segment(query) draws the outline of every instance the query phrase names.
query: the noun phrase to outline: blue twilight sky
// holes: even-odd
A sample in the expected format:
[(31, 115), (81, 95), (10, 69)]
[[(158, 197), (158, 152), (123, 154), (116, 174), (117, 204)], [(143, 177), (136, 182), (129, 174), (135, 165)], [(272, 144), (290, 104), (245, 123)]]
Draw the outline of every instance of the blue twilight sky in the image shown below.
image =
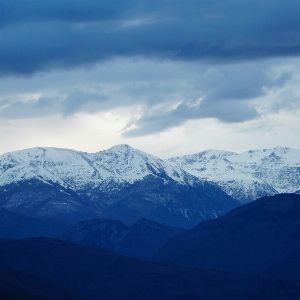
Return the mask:
[(281, 145), (300, 148), (300, 0), (184, 0), (99, 0), (0, 0), (0, 153), (17, 149), (39, 145), (75, 148), (87, 151), (96, 151), (118, 143), (126, 143), (161, 156), (166, 156), (198, 151), (208, 148), (226, 149), (240, 151), (250, 148), (271, 147)]

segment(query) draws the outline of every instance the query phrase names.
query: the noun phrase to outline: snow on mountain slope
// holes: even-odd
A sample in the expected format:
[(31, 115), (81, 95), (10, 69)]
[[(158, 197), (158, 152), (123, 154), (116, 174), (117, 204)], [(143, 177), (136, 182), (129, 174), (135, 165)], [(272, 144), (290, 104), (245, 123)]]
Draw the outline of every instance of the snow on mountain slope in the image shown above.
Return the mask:
[(133, 183), (142, 179), (149, 175), (168, 177), (181, 184), (193, 183), (192, 182), (195, 178), (178, 167), (171, 164), (159, 158), (153, 156), (149, 154), (133, 148), (127, 145), (118, 145), (109, 149), (91, 155), (93, 164), (96, 169), (100, 169), (108, 172), (106, 177), (103, 178), (106, 179), (115, 180), (121, 182)]
[(1, 207), (30, 215), (63, 215), (67, 212), (72, 215), (87, 216), (106, 214), (111, 217), (119, 219), (125, 216), (126, 221), (142, 217), (147, 217), (160, 222), (168, 220), (169, 224), (188, 226), (222, 214), (237, 206), (238, 202), (227, 196), (224, 192), (243, 203), (267, 195), (271, 195), (281, 192), (294, 192), (300, 189), (300, 150), (281, 148), (253, 150), (239, 154), (231, 152), (210, 150), (191, 155), (163, 160), (126, 145), (118, 145), (109, 149), (95, 153), (89, 153), (66, 149), (50, 148), (34, 148), (8, 153), (0, 156), (0, 183)]
[(126, 222), (133, 222), (142, 217), (176, 226), (194, 226), (198, 222), (222, 215), (240, 204), (230, 197), (216, 185), (201, 180), (178, 167), (144, 152), (132, 148), (126, 145), (118, 145), (107, 150), (95, 153), (88, 153), (65, 149), (47, 148), (35, 148), (10, 153), (0, 156), (0, 207), (26, 215), (41, 217), (62, 218), (71, 221), (102, 216), (122, 220)]
[(240, 154), (226, 151), (211, 150), (205, 151), (195, 154), (179, 157), (169, 158), (169, 162), (182, 168), (188, 172), (200, 178), (214, 182), (223, 188), (228, 194), (242, 202), (247, 202), (266, 195), (272, 195), (281, 192), (294, 192), (300, 188), (300, 150), (278, 147), (273, 149), (251, 150)]
[(38, 179), (47, 182), (53, 182), (74, 190), (79, 190), (88, 188), (98, 186), (105, 182), (113, 181), (119, 183), (133, 183), (142, 179), (149, 175), (160, 177), (170, 178), (181, 184), (187, 184), (193, 177), (179, 168), (153, 156), (132, 148), (127, 145), (118, 145), (107, 150), (95, 153), (87, 153), (73, 150), (53, 148), (35, 148), (23, 150), (5, 154), (0, 157), (0, 186), (31, 179)]

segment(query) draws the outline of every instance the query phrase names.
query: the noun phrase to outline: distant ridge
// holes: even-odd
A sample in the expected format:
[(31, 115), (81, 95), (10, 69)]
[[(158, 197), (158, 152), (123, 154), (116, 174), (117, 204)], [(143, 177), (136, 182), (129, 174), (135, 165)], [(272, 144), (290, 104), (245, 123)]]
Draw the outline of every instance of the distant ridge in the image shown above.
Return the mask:
[(202, 179), (211, 181), (219, 185), (227, 193), (242, 203), (249, 202), (264, 196), (275, 195), (273, 194), (288, 192), (290, 193), (300, 189), (300, 150), (283, 147), (276, 147), (272, 149), (252, 150), (238, 154), (234, 152), (215, 150), (204, 151), (194, 154), (171, 158), (168, 161), (174, 165), (178, 166), (197, 177)]
[(262, 198), (240, 207), (217, 219), (201, 223), (196, 227), (173, 238), (160, 250), (158, 257), (160, 261), (197, 267), (230, 271), (250, 273), (259, 273), (268, 276), (300, 279), (300, 195), (294, 194), (281, 194), (270, 197)]

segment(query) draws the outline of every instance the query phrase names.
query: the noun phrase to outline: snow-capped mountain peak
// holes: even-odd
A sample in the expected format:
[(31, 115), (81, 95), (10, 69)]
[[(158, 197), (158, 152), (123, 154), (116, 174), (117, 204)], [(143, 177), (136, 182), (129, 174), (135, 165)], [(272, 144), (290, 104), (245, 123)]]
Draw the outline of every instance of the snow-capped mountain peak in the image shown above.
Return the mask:
[(202, 181), (210, 181), (220, 186), (228, 194), (242, 202), (251, 201), (261, 196), (270, 195), (280, 192), (293, 192), (300, 189), (300, 150), (278, 147), (272, 149), (252, 150), (238, 154), (234, 152), (217, 150), (209, 150), (190, 155), (163, 160), (152, 155), (122, 143), (106, 150), (94, 153), (89, 153), (67, 149), (40, 147), (11, 152), (0, 156), (0, 186), (32, 179), (36, 179), (49, 183), (56, 183), (64, 187), (77, 191), (91, 188), (104, 187), (100, 190), (113, 186), (125, 184), (132, 184), (149, 176), (160, 178), (165, 181), (172, 180), (182, 185), (191, 184)]
[(203, 181), (166, 161), (126, 145), (120, 145), (95, 153), (88, 153), (66, 149), (48, 148), (35, 148), (10, 153), (0, 156), (0, 207), (31, 216), (43, 216), (76, 220), (100, 216), (113, 219), (122, 219), (127, 222), (132, 222), (141, 217), (147, 217), (154, 220), (179, 226), (192, 226), (203, 220), (223, 214), (238, 205), (236, 201), (227, 195), (216, 185)]
[(189, 176), (183, 170), (149, 154), (133, 148), (127, 145), (118, 145), (109, 149), (95, 153), (88, 153), (67, 149), (40, 147), (22, 150), (5, 154), (0, 157), (0, 185), (4, 185), (15, 182), (31, 179), (37, 179), (49, 182), (57, 183), (65, 187), (69, 187), (76, 190), (100, 185), (103, 182), (114, 181), (120, 183), (132, 183), (142, 179), (149, 175), (156, 176), (164, 176), (182, 184), (186, 183)]
[(271, 149), (255, 150), (251, 150), (239, 154), (234, 152), (215, 150), (209, 150), (194, 154), (171, 158), (167, 161), (178, 166), (197, 177), (214, 182), (220, 186), (230, 195), (243, 202), (251, 201), (265, 195), (271, 195), (280, 192), (293, 192), (300, 188), (300, 150), (292, 149), (284, 147), (278, 147)]

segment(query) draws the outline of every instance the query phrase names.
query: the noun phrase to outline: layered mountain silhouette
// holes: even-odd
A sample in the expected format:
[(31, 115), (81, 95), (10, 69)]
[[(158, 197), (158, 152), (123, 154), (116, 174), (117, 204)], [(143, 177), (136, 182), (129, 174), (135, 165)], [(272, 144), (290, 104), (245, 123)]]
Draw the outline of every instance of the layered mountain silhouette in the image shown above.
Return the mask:
[[(221, 151), (208, 151), (195, 155), (163, 160), (126, 145), (121, 145), (96, 153), (88, 153), (66, 149), (46, 148), (36, 148), (0, 155), (0, 242), (0, 298), (17, 299), (117, 299), (176, 299), (264, 299), (300, 299), (300, 223), (299, 160), (298, 150), (280, 148), (252, 151), (239, 154)], [(261, 195), (273, 195), (256, 200)], [(277, 194), (289, 191), (295, 194)]]
[(166, 263), (187, 265), (197, 267), (247, 273), (260, 273), (266, 276), (293, 278), (300, 278), (300, 195), (294, 194), (282, 194), (274, 196), (263, 198), (238, 208), (228, 214), (217, 219), (208, 221), (200, 224), (191, 230), (183, 233), (173, 238), (159, 251), (158, 259)]
[(85, 299), (135, 300), (140, 299), (152, 300), (207, 299), (213, 300), (234, 299), (259, 299), (263, 300), (270, 299), (274, 300), (299, 299), (300, 291), (300, 285), (281, 280), (267, 279), (258, 278), (251, 276), (216, 271), (198, 270), (193, 268), (175, 267), (148, 262), (122, 256), (94, 248), (85, 247), (61, 241), (48, 239), (28, 239), (26, 240), (0, 240), (0, 269), (13, 269), (18, 272), (25, 272), (43, 282), (47, 282), (59, 289), (70, 291), (78, 297)]

